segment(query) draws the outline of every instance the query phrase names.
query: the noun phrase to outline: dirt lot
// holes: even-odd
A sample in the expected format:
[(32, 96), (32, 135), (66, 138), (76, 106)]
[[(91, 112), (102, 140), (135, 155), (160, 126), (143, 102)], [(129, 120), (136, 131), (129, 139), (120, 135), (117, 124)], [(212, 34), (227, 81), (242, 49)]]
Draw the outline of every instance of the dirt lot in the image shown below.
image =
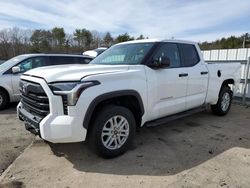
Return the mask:
[(34, 136), (33, 136), (23, 129), (23, 127), (16, 117), (16, 103), (12, 104), (8, 110), (0, 111), (0, 162), (0, 176), (6, 168), (12, 163), (14, 159), (19, 156), (22, 151), (34, 140)]
[[(161, 126), (153, 128), (144, 128), (139, 131), (133, 148), (124, 155), (114, 159), (108, 160), (102, 159), (91, 153), (83, 143), (65, 144), (47, 144), (42, 141), (37, 139), (32, 146), (28, 147), (20, 157), (4, 172), (0, 178), (2, 186), (16, 185), (18, 187), (98, 187), (216, 187), (249, 187), (250, 183), (250, 109), (233, 104), (232, 109), (228, 115), (224, 117), (217, 117), (208, 112), (201, 113), (169, 123), (165, 126)], [(9, 119), (9, 124), (17, 124), (15, 120)]]

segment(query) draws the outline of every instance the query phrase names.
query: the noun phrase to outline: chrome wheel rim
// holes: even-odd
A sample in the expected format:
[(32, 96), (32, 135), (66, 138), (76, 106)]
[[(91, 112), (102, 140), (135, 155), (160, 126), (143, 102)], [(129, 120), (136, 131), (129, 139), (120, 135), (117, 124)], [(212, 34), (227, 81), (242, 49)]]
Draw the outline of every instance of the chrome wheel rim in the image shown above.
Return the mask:
[(108, 149), (113, 150), (118, 149), (123, 146), (123, 145), (126, 141), (128, 139), (129, 133), (129, 124), (126, 118), (120, 115), (116, 115), (116, 116), (111, 117), (105, 124), (103, 127), (101, 136), (103, 145)]
[(221, 107), (223, 111), (227, 111), (230, 105), (231, 97), (230, 99), (230, 94), (226, 92), (226, 93), (223, 94), (222, 98)]
[(0, 96), (0, 106), (1, 106), (3, 102), (3, 98), (1, 94)]

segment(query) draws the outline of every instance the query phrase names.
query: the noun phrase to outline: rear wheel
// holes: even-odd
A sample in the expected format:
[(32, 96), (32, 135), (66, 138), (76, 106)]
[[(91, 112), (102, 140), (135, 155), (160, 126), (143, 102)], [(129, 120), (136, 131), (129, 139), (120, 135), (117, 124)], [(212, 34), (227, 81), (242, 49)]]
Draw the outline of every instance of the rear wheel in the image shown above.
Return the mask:
[(226, 115), (230, 109), (231, 105), (232, 99), (233, 94), (229, 87), (224, 87), (220, 92), (218, 101), (216, 105), (211, 105), (211, 109), (214, 114), (221, 116)]
[(5, 109), (8, 103), (8, 97), (6, 93), (7, 92), (5, 92), (2, 90), (0, 90), (0, 110), (1, 110)]
[(91, 126), (89, 136), (88, 134), (89, 145), (98, 155), (104, 158), (112, 158), (122, 154), (128, 150), (132, 143), (134, 138), (136, 125), (134, 116), (130, 110), (122, 106), (108, 105), (100, 110), (97, 115)]

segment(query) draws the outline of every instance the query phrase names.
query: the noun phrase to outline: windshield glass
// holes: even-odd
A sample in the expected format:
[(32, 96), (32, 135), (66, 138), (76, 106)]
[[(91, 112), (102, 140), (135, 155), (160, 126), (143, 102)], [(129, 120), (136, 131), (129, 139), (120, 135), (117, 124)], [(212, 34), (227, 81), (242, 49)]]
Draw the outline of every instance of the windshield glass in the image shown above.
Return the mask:
[(14, 66), (15, 64), (15, 62), (19, 62), (26, 58), (28, 56), (23, 55), (19, 55), (19, 56), (14, 57), (8, 60), (1, 64), (0, 65), (0, 70), (4, 70), (8, 68), (10, 67), (8, 66)]
[(155, 44), (153, 43), (134, 43), (129, 44), (126, 44), (116, 45), (112, 47), (107, 50), (90, 62), (90, 64), (97, 64), (116, 65), (125, 65), (136, 64), (140, 64), (141, 62), (152, 47)]

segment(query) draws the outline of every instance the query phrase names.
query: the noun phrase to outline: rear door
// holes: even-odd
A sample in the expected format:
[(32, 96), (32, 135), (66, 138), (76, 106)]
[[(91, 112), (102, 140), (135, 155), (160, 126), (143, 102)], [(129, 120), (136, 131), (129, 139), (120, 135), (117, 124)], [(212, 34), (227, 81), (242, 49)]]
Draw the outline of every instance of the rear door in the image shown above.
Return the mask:
[(203, 104), (204, 104), (207, 92), (208, 80), (208, 71), (206, 66), (202, 60), (200, 58), (195, 45), (191, 44), (179, 44), (179, 48), (181, 52), (182, 63), (185, 68), (188, 75), (187, 93), (186, 100), (186, 110), (201, 106)]

